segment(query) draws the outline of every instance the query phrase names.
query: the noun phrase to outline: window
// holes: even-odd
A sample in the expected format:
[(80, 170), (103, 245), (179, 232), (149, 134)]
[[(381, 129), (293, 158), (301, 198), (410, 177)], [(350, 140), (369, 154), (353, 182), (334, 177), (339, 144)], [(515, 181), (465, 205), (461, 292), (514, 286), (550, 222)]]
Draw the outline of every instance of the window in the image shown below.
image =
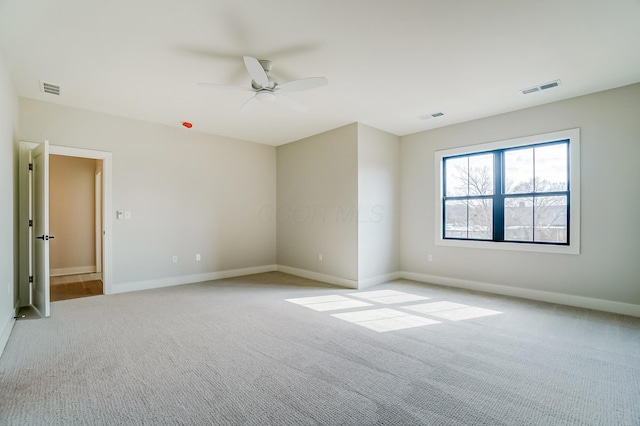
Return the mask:
[(436, 152), (436, 166), (440, 187), (438, 199), (436, 243), (444, 245), (456, 245), (567, 253), (579, 254), (579, 129)]

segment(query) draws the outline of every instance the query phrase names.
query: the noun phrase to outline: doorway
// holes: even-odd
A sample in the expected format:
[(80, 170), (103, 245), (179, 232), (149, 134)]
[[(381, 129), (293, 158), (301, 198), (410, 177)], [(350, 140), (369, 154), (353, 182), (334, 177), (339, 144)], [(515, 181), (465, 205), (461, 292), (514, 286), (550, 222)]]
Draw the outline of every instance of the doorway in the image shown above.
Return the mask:
[(103, 294), (101, 263), (102, 232), (96, 232), (101, 229), (102, 215), (101, 190), (102, 184), (102, 160), (53, 154), (49, 155), (49, 227), (51, 235), (56, 237), (50, 241), (50, 302), (99, 295)]
[[(19, 272), (20, 289), (18, 303), (19, 307), (34, 307), (44, 317), (49, 316), (50, 292), (51, 285), (50, 272), (54, 272), (53, 276), (68, 276), (77, 275), (80, 283), (87, 282), (96, 277), (101, 277), (102, 288), (99, 294), (111, 294), (111, 222), (105, 212), (111, 211), (112, 160), (111, 153), (107, 152), (65, 147), (53, 145), (20, 142), (19, 157), (20, 168), (19, 177), (19, 237), (20, 241)], [(46, 173), (44, 181), (33, 179), (31, 163), (32, 154), (39, 146), (47, 145), (47, 171), (49, 167), (49, 160), (55, 156), (93, 160), (92, 180), (90, 184), (93, 188), (94, 216), (92, 220), (94, 228), (82, 232), (94, 236), (93, 245), (89, 250), (94, 258), (90, 265), (76, 265), (66, 269), (62, 267), (56, 269), (55, 264), (49, 269), (49, 248), (55, 237), (53, 231), (47, 236), (46, 241), (35, 235), (33, 225), (33, 213), (40, 210), (34, 204), (34, 195), (44, 188), (50, 188), (49, 173)], [(49, 207), (57, 208), (58, 201), (49, 201), (49, 194), (47, 190), (46, 201), (46, 217), (40, 221), (45, 223), (48, 235), (50, 218)], [(38, 256), (34, 257), (34, 248), (45, 246), (46, 260)], [(63, 210), (63, 215), (69, 214), (69, 209)], [(94, 288), (88, 292), (97, 292)], [(43, 293), (45, 298), (41, 301)]]

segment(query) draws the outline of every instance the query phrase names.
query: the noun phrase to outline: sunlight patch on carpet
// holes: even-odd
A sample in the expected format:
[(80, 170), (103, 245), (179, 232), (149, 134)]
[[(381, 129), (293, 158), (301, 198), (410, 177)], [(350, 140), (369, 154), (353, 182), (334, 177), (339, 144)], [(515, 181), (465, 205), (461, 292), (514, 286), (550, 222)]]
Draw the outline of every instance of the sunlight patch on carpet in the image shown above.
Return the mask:
[[(376, 306), (425, 300), (431, 298), (393, 290), (378, 290), (354, 293), (349, 293), (347, 297), (339, 295), (331, 295), (286, 299), (286, 301), (306, 307), (316, 311), (327, 311), (348, 310), (357, 308), (370, 307), (369, 309), (340, 313), (330, 315), (336, 318), (350, 322), (377, 332), (385, 332), (419, 327), (442, 323), (430, 316), (442, 320), (457, 321), (483, 317), (503, 313), (498, 311), (447, 301), (441, 301), (395, 307), (398, 309), (382, 308), (376, 309)], [(424, 315), (419, 316), (413, 313)], [(358, 300), (354, 298), (367, 300)]]
[(367, 328), (377, 332), (385, 332), (418, 327), (440, 323), (440, 321), (433, 320), (391, 309), (384, 308), (379, 309), (336, 314), (331, 315), (335, 317)]
[(502, 312), (493, 310), (476, 307), (447, 301), (443, 301), (437, 302), (408, 306), (403, 307), (404, 309), (448, 320), (456, 321), (476, 318), (503, 313)]
[(286, 299), (285, 300), (292, 303), (298, 304), (317, 311), (327, 311), (347, 309), (370, 306), (372, 304), (338, 295), (330, 295), (328, 296), (308, 297), (304, 298)]
[(384, 304), (392, 304), (409, 302), (421, 300), (427, 300), (430, 298), (426, 297), (392, 290), (380, 290), (376, 291), (372, 291), (352, 293), (348, 295), (374, 302)]
[(434, 302), (416, 305), (405, 306), (402, 308), (409, 310), (420, 313), (424, 313), (429, 314), (434, 312), (438, 312), (455, 309), (466, 308), (471, 305), (467, 305), (453, 302), (443, 301), (438, 302)]

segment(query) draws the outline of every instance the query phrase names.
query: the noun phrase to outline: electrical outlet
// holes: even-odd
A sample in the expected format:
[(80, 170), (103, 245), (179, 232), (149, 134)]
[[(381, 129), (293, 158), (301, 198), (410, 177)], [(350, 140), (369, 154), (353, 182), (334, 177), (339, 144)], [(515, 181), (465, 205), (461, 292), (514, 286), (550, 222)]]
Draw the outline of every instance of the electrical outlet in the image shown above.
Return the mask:
[(197, 254), (196, 255), (196, 261), (201, 261), (201, 254), (199, 253)]
[(176, 264), (177, 262), (178, 264), (178, 258), (177, 256), (173, 256), (172, 259), (172, 263)]
[(428, 256), (428, 262), (432, 262), (433, 261), (433, 257), (430, 253)]

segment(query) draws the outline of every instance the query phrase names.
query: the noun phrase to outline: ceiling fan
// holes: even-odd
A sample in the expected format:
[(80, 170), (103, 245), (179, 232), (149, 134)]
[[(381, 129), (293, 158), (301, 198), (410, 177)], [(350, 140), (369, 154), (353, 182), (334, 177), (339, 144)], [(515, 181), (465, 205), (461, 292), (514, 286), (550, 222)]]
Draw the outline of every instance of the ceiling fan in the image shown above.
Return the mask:
[(296, 111), (303, 112), (309, 109), (307, 106), (283, 94), (284, 93), (307, 90), (323, 86), (327, 84), (327, 79), (324, 77), (313, 77), (294, 80), (283, 83), (278, 83), (268, 75), (273, 63), (268, 60), (261, 60), (248, 56), (243, 57), (245, 66), (252, 79), (250, 88), (238, 86), (210, 83), (198, 83), (199, 85), (228, 90), (253, 92), (255, 94), (241, 106), (240, 112), (247, 112), (254, 108), (258, 102), (270, 103), (275, 102), (279, 103)]

